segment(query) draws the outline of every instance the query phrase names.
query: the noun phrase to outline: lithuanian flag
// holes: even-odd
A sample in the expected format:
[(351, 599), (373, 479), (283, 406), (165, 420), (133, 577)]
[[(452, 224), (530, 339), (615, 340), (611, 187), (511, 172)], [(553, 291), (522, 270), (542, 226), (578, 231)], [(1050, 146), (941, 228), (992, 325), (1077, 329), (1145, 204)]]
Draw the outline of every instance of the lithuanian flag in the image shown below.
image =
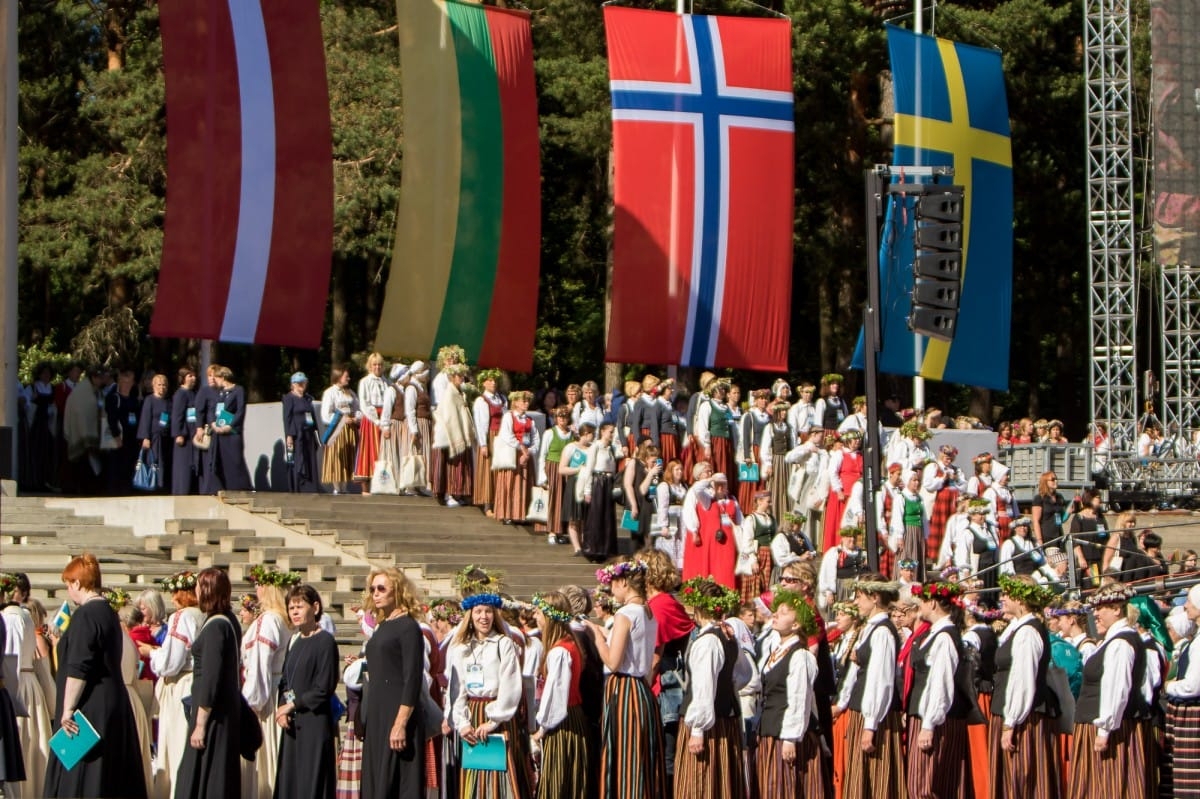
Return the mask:
[(540, 243), (540, 186), (537, 111), (529, 14), (450, 0), (398, 0), (404, 119), (403, 164), (395, 249), (375, 348), (386, 354), (429, 358), (444, 344), (460, 344), (473, 362), (523, 372), (531, 371), (537, 301)]

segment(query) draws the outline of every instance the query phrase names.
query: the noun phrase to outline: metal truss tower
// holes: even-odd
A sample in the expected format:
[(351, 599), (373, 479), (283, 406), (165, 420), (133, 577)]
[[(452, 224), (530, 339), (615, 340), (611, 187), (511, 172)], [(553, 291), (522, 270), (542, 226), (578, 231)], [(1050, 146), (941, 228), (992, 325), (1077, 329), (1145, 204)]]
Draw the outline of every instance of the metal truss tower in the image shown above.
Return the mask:
[(1132, 450), (1136, 437), (1138, 372), (1136, 362), (1136, 303), (1137, 285), (1134, 218), (1133, 127), (1131, 88), (1130, 0), (1085, 0), (1085, 57), (1087, 132), (1089, 287), (1091, 382), (1090, 412), (1092, 420), (1107, 423), (1115, 450)]
[(1160, 307), (1163, 337), (1162, 346), (1163, 374), (1163, 416), (1166, 423), (1177, 423), (1183, 432), (1200, 427), (1200, 324), (1200, 267), (1186, 262), (1162, 266), (1160, 284), (1162, 299)]

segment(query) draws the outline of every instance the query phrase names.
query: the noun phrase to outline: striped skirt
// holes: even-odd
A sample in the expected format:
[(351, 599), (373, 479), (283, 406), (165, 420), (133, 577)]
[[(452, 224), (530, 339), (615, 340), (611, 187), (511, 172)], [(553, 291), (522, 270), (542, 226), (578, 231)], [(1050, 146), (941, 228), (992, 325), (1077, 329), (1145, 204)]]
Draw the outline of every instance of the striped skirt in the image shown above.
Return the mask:
[(846, 745), (849, 716), (848, 712), (843, 712), (834, 720), (832, 728), (832, 778), (834, 797), (842, 797), (845, 780), (845, 775), (847, 759), (847, 749)]
[(703, 448), (698, 439), (694, 435), (688, 434), (680, 453), (681, 462), (684, 469), (684, 480), (689, 483), (692, 481), (693, 469), (696, 464), (704, 460)]
[(672, 460), (678, 459), (680, 455), (680, 448), (678, 436), (673, 433), (662, 433), (660, 436), (660, 456), (662, 457), (664, 464), (668, 463)]
[(535, 531), (541, 533), (552, 533), (556, 535), (565, 534), (565, 528), (562, 524), (560, 518), (562, 502), (562, 484), (558, 477), (558, 471), (559, 463), (547, 461), (545, 465), (547, 479), (546, 486), (548, 495), (547, 518), (548, 522), (544, 524), (539, 522), (535, 524)]
[(337, 485), (349, 483), (353, 480), (358, 446), (358, 427), (354, 425), (347, 425), (343, 422), (343, 427), (330, 444), (322, 449), (321, 483)]
[(560, 726), (546, 734), (542, 741), (541, 771), (537, 793), (538, 799), (579, 799), (587, 794), (589, 772), (592, 765), (589, 761), (588, 728), (582, 705), (568, 708), (567, 717)]
[(1050, 720), (1034, 711), (1012, 735), (1015, 752), (1001, 751), (1000, 744), (1003, 732), (1003, 717), (994, 715), (989, 718), (988, 730), (990, 759), (989, 763), (994, 799), (1051, 799), (1060, 796), (1059, 763), (1055, 736)]
[(730, 496), (737, 497), (739, 486), (737, 467), (734, 455), (732, 438), (712, 437), (710, 441), (710, 447), (712, 458), (713, 473), (721, 473), (726, 474)]
[(844, 715), (848, 716), (846, 742), (846, 767), (842, 795), (843, 799), (907, 799), (900, 716), (898, 712), (889, 713), (874, 734), (874, 752), (862, 752), (861, 744), (865, 727), (863, 716), (857, 711), (847, 710)]
[(644, 679), (624, 674), (611, 674), (606, 677), (600, 772), (600, 795), (606, 799), (659, 799), (667, 794), (663, 732), (657, 701)]
[(766, 489), (771, 492), (771, 508), (773, 516), (778, 522), (782, 522), (783, 514), (792, 510), (792, 501), (788, 494), (787, 489), (790, 475), (791, 465), (787, 464), (785, 459), (786, 453), (773, 455), (771, 462), (771, 474), (764, 483)]
[(921, 719), (910, 716), (908, 723), (907, 787), (910, 799), (970, 799), (974, 796), (973, 783), (969, 778), (967, 726), (965, 720), (948, 718), (933, 733), (933, 744), (931, 750), (923, 750), (916, 744), (921, 728)]
[(468, 450), (453, 458), (448, 458), (449, 450), (444, 448), (435, 448), (432, 452), (428, 474), (432, 492), (438, 496), (451, 496), (457, 498), (467, 498), (473, 496), (473, 452)]
[(759, 597), (770, 588), (769, 583), (773, 564), (770, 546), (759, 546), (757, 550), (757, 566), (754, 574), (746, 576), (739, 575), (737, 579), (739, 592), (743, 603), (748, 603)]
[(785, 763), (782, 756), (782, 741), (776, 738), (762, 737), (758, 739), (756, 763), (758, 779), (758, 795), (763, 799), (819, 799), (829, 794), (822, 767), (820, 745), (817, 735), (810, 729), (796, 748), (796, 758), (794, 763)]
[(524, 466), (518, 465), (516, 469), (508, 470), (500, 470), (492, 472), (495, 481), (494, 496), (494, 506), (495, 518), (503, 520), (524, 521), (530, 500), (530, 491), (535, 482), (533, 473), (534, 463), (532, 456)]
[(704, 749), (700, 755), (689, 752), (690, 728), (681, 721), (677, 738), (674, 772), (674, 799), (744, 799), (745, 791), (742, 751), (742, 724), (740, 716), (716, 718), (713, 727), (704, 733)]
[(929, 531), (926, 543), (926, 562), (936, 563), (947, 524), (950, 518), (954, 514), (959, 493), (956, 489), (944, 488), (935, 493), (929, 520)]
[[(970, 765), (970, 777), (974, 790), (975, 799), (989, 799), (992, 795), (991, 773), (989, 765), (988, 724), (968, 725), (967, 734)], [(980, 692), (978, 696), (978, 703), (984, 719), (990, 719), (992, 694)]]
[(491, 468), (492, 459), (491, 455), (496, 434), (489, 431), (487, 442), (487, 454), (477, 447), (475, 451), (475, 478), (472, 504), (486, 508), (491, 508), (495, 501), (495, 475)]
[(362, 743), (354, 732), (352, 724), (348, 724), (342, 737), (341, 748), (338, 758), (337, 767), (336, 799), (359, 799), (360, 793), (362, 762)]
[(1108, 799), (1146, 799), (1147, 793), (1145, 748), (1141, 727), (1137, 722), (1127, 719), (1109, 736), (1106, 751), (1098, 753), (1094, 748), (1097, 737), (1097, 728), (1092, 724), (1076, 724), (1073, 735), (1072, 772), (1068, 795), (1069, 799), (1088, 799), (1093, 796)]
[[(530, 759), (527, 731), (521, 728), (515, 717), (499, 725), (493, 734), (503, 734), (507, 741), (507, 767), (505, 771), (486, 771), (460, 768), (460, 799), (491, 799), (503, 797), (507, 799), (532, 799), (532, 775), (529, 769)], [(469, 703), (470, 720), (473, 728), (487, 721), (486, 707), (493, 700), (470, 698)]]
[[(760, 479), (760, 481), (739, 483), (738, 490), (736, 496), (740, 506), (746, 513), (754, 509), (754, 494), (761, 488), (766, 488), (766, 482)], [(761, 478), (761, 467), (759, 455), (760, 449), (758, 445), (752, 445), (752, 459), (755, 464), (759, 465)], [(735, 464), (735, 468), (739, 468), (740, 464)], [(782, 518), (777, 515), (777, 519)]]
[(1163, 780), (1161, 796), (1194, 799), (1200, 799), (1200, 704), (1184, 705), (1167, 702), (1166, 737), (1163, 753), (1162, 768)]
[(381, 429), (366, 418), (361, 418), (359, 425), (359, 437), (357, 455), (354, 470), (354, 476), (356, 480), (369, 481), (373, 475), (376, 461), (380, 459), (381, 447)]

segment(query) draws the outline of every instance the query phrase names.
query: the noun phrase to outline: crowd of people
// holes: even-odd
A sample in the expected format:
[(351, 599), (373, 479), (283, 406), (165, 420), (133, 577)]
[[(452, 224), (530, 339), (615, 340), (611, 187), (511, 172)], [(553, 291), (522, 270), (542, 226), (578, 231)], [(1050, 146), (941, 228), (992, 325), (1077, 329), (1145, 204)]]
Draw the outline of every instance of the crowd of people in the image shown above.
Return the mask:
[[(751, 600), (708, 576), (683, 577), (665, 551), (649, 548), (599, 567), (595, 586), (563, 585), (520, 601), (504, 593), (501, 575), (472, 564), (455, 575), (456, 596), (431, 600), (397, 568), (372, 568), (357, 612), (365, 642), (359, 655), (340, 660), (322, 596), (293, 573), (255, 567), (255, 593), (235, 599), (224, 571), (180, 572), (135, 598), (105, 587), (94, 557), (73, 557), (61, 575), (70, 602), (48, 623), (23, 574), (0, 574), (6, 652), (15, 649), (21, 668), (0, 694), (0, 766), (6, 796), (89, 797), (473, 797), (766, 799), (770, 797), (1137, 797), (1200, 796), (1200, 667), (1189, 656), (1200, 608), (1200, 585), (1154, 598), (1110, 579), (1079, 597), (1058, 594), (1026, 574), (1003, 574), (994, 593), (978, 578), (947, 574), (919, 583), (862, 572), (847, 585), (845, 597), (822, 611), (817, 563), (798, 559), (778, 569), (766, 589)], [(99, 732), (99, 744), (69, 769), (48, 746), (53, 731), (76, 736), (85, 723)]]

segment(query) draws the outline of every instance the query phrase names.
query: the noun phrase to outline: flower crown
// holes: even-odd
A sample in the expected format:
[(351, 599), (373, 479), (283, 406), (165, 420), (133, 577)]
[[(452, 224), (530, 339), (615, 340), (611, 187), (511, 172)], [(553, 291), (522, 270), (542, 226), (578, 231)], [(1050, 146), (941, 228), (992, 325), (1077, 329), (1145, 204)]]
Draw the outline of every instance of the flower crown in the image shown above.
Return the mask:
[(572, 614), (554, 607), (547, 602), (543, 596), (535, 593), (532, 598), (532, 606), (539, 611), (547, 618), (560, 623), (566, 624), (570, 622), (572, 618)]
[(844, 383), (844, 378), (842, 374), (830, 372), (822, 376), (821, 381), (822, 383), (827, 385), (835, 383), (840, 384)]
[(503, 608), (503, 600), (498, 594), (486, 593), (478, 593), (467, 597), (462, 601), (461, 606), (463, 611), (469, 611), (477, 606), (486, 606), (498, 609)]
[[(727, 614), (736, 610), (741, 601), (740, 594), (716, 583), (710, 575), (709, 577), (695, 577), (683, 583), (679, 599), (682, 605), (703, 610), (710, 616), (717, 618), (722, 618)], [(702, 592), (711, 585), (716, 585), (721, 591), (713, 597)]]
[(990, 609), (976, 603), (966, 604), (966, 610), (978, 620), (986, 622), (992, 622), (997, 621), (1003, 618), (1003, 611), (999, 609)]
[(916, 570), (918, 567), (917, 560), (901, 558), (897, 563), (897, 568), (900, 570)]
[(125, 590), (119, 587), (113, 588), (106, 588), (102, 590), (102, 594), (114, 611), (118, 611), (130, 603), (130, 594)]
[(436, 601), (429, 609), (430, 616), (434, 619), (456, 625), (461, 622), (463, 617), (461, 609), (459, 605), (451, 600), (447, 599)]
[(629, 575), (644, 573), (648, 568), (642, 560), (632, 560), (610, 564), (597, 570), (595, 574), (597, 581), (606, 586), (610, 585), (614, 579), (627, 579)]
[(245, 594), (241, 597), (240, 604), (242, 609), (254, 614), (258, 613), (260, 609), (259, 603), (256, 595), (252, 594)]
[(436, 359), (437, 367), (443, 371), (446, 364), (451, 359), (456, 360), (458, 364), (465, 364), (466, 360), (466, 353), (464, 348), (459, 345), (452, 344), (443, 346), (439, 348)]
[(1000, 575), (998, 582), (1002, 593), (1025, 604), (1027, 607), (1040, 609), (1045, 607), (1053, 598), (1053, 591), (1036, 584), (1030, 584), (1005, 575)]
[(853, 588), (856, 593), (860, 591), (867, 594), (898, 593), (899, 589), (899, 583), (892, 581), (862, 580), (856, 580), (853, 584)]
[(961, 588), (957, 583), (947, 582), (934, 582), (922, 584), (913, 584), (910, 589), (913, 596), (926, 600), (944, 600), (961, 607)]
[(273, 567), (258, 564), (251, 567), (248, 573), (248, 579), (252, 584), (274, 586), (281, 588), (288, 588), (301, 582), (301, 576), (298, 572), (290, 571), (285, 572), (277, 570)]
[(794, 511), (788, 511), (783, 514), (782, 520), (794, 527), (799, 527), (805, 524), (806, 520), (806, 516), (802, 513)]
[(1044, 612), (1047, 617), (1058, 618), (1070, 616), (1085, 616), (1089, 613), (1086, 607), (1064, 607), (1062, 608), (1046, 608)]
[(9, 573), (0, 573), (0, 593), (10, 594), (17, 589), (17, 580), (16, 575)]
[(1136, 593), (1132, 587), (1119, 583), (1113, 583), (1099, 589), (1086, 600), (1089, 606), (1093, 608), (1111, 604), (1123, 604), (1134, 598)]
[(778, 589), (773, 592), (770, 608), (774, 613), (780, 606), (786, 605), (792, 608), (796, 614), (796, 622), (799, 628), (799, 633), (805, 637), (813, 635), (817, 629), (817, 624), (812, 606), (802, 594), (785, 589)]
[(861, 620), (861, 613), (855, 603), (850, 601), (842, 601), (834, 603), (832, 610), (835, 615), (841, 613), (849, 616), (855, 620)]
[(922, 423), (916, 420), (910, 420), (905, 422), (900, 426), (899, 431), (901, 436), (907, 438), (916, 438), (920, 440), (928, 440), (932, 435), (925, 427)]
[(160, 583), (165, 591), (173, 593), (179, 591), (191, 591), (195, 589), (196, 585), (196, 577), (194, 573), (190, 571), (183, 571), (167, 577), (160, 580)]
[(839, 537), (854, 537), (861, 540), (865, 534), (865, 529), (860, 526), (846, 526), (840, 528), (838, 532)]
[(463, 594), (482, 593), (499, 586), (503, 573), (478, 566), (471, 563), (453, 575), (454, 586)]
[(499, 385), (503, 376), (503, 372), (499, 369), (495, 368), (489, 368), (478, 371), (474, 379), (478, 385), (482, 386), (485, 381), (489, 380), (493, 380)]

